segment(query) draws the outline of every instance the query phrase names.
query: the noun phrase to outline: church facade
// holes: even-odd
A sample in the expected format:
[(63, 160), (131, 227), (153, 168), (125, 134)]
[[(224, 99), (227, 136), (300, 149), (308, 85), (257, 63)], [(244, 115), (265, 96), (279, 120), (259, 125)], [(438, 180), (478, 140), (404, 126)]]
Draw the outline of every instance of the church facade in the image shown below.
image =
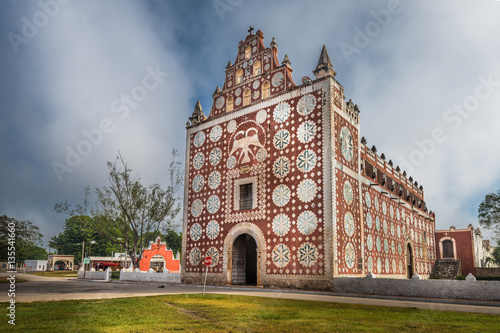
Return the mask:
[(250, 29), (247, 37), (239, 43), (235, 63), (228, 62), (223, 88), (216, 87), (209, 116), (205, 116), (198, 101), (187, 125), (186, 159), (183, 226), (182, 283), (202, 283), (205, 271), (204, 259), (209, 256), (213, 259), (208, 269), (208, 283), (222, 285), (241, 284), (330, 290), (334, 289), (334, 277), (364, 277), (370, 272), (378, 277), (407, 278), (417, 273), (422, 277), (428, 277), (436, 255), (434, 244), (435, 215), (425, 207), (423, 188), (383, 156), (377, 156), (375, 147), (368, 148), (360, 133), (359, 108), (351, 101), (345, 102), (344, 89), (336, 79), (332, 63), (324, 46), (312, 79), (304, 77), (298, 85), (293, 79), (291, 64), (287, 55), (279, 63), (277, 43), (273, 37), (269, 47), (265, 47), (263, 32)]

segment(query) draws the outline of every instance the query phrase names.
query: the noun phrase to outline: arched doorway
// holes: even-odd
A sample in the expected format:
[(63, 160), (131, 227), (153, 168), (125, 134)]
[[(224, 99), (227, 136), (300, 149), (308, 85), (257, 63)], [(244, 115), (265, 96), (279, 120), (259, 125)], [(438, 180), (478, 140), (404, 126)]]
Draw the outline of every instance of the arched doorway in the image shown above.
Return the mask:
[(413, 260), (413, 252), (410, 244), (408, 242), (407, 247), (407, 254), (406, 258), (407, 270), (407, 278), (410, 279), (411, 279), (414, 273)]
[(59, 261), (54, 262), (54, 270), (60, 270), (58, 271), (66, 270), (66, 262), (65, 262), (61, 260), (57, 260)]
[(162, 255), (155, 255), (151, 258), (150, 263), (150, 268), (151, 268), (158, 272), (163, 272), (163, 271), (165, 267), (166, 260), (165, 259)]
[(455, 258), (454, 253), (453, 246), (453, 242), (450, 240), (446, 240), (442, 241), (442, 258), (451, 258), (451, 259)]
[(233, 245), (232, 264), (232, 272), (231, 276), (233, 285), (257, 285), (257, 245), (255, 240), (250, 234), (242, 234), (236, 238)]

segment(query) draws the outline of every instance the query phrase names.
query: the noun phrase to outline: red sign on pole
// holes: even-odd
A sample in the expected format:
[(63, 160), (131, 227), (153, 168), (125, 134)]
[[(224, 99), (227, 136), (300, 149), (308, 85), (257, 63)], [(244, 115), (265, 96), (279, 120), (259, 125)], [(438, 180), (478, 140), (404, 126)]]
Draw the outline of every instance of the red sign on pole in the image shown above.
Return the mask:
[(208, 257), (205, 258), (204, 262), (206, 266), (210, 266), (212, 263), (212, 258), (208, 256)]

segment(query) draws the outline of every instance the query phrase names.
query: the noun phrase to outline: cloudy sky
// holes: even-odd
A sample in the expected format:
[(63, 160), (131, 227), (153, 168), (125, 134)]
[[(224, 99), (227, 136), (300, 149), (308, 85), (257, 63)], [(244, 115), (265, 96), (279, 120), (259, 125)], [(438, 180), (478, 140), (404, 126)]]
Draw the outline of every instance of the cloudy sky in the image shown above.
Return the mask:
[(246, 37), (249, 25), (264, 31), (266, 46), (274, 36), (278, 42), (280, 62), (286, 53), (291, 60), (295, 81), (299, 83), (304, 75), (312, 77), (323, 43), (327, 48), (347, 98), (353, 100), (361, 109), (361, 129), (368, 142), (407, 171), (424, 189), (428, 207), (437, 213), (437, 228), (477, 226), (477, 207), (486, 194), (500, 189), (500, 45), (498, 35), (500, 28), (500, 1), (487, 0), (467, 1), (269, 1), (225, 0), (175, 1), (10, 0), (0, 2), (0, 84), (1, 115), (0, 128), (0, 213), (19, 219), (29, 219), (40, 227), (46, 241), (61, 231), (65, 216), (53, 213), (54, 202), (82, 202), (84, 186), (99, 187), (107, 184), (107, 163), (120, 152), (146, 184), (168, 185), (167, 171), (172, 148), (179, 149), (183, 162), (185, 146), (185, 124), (199, 98), (206, 115), (211, 107), (211, 97), (217, 85), (222, 85), (227, 60), (235, 61), (238, 42)]

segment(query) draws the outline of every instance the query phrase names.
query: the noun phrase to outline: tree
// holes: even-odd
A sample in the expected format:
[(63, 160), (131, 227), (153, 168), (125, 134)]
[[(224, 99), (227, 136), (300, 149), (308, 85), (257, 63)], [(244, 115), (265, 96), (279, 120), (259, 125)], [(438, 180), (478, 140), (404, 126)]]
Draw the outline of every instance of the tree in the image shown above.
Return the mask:
[(101, 235), (99, 234), (89, 227), (92, 218), (87, 215), (76, 215), (66, 219), (63, 231), (59, 235), (52, 237), (48, 244), (51, 248), (55, 249), (57, 254), (66, 254), (75, 255), (75, 263), (80, 263), (82, 256), (82, 244), (85, 244), (84, 252), (88, 255), (90, 241), (96, 241), (92, 246), (92, 255), (97, 256), (109, 256), (112, 252), (116, 252), (121, 248)]
[[(97, 199), (95, 203), (96, 207), (91, 210), (91, 219), (83, 219), (89, 227), (112, 243), (123, 247), (131, 258), (133, 266), (138, 268), (144, 250), (159, 233), (161, 229), (171, 229), (175, 227), (174, 220), (180, 209), (179, 198), (175, 195), (183, 185), (183, 176), (180, 162), (176, 162), (177, 150), (172, 151), (172, 161), (169, 167), (170, 184), (165, 191), (157, 183), (147, 187), (142, 184), (139, 177), (132, 175), (132, 171), (121, 155), (117, 156), (115, 161), (107, 163), (109, 171), (109, 186), (95, 189)], [(90, 192), (88, 186), (85, 190), (84, 205), (77, 205), (74, 210), (67, 202), (55, 204), (55, 208), (57, 212), (69, 214), (70, 216), (79, 215), (85, 215), (87, 208), (87, 199)]]
[(500, 243), (500, 190), (496, 193), (490, 193), (486, 195), (484, 200), (480, 204), (478, 209), (479, 215), (478, 213), (479, 224), (483, 227), (494, 232), (497, 239), (497, 243)]
[(179, 234), (173, 230), (167, 230), (165, 235), (164, 238), (166, 242), (168, 248), (169, 248), (173, 251), (174, 257), (178, 251), (181, 255), (182, 249), (182, 232)]
[[(42, 243), (42, 235), (38, 226), (34, 225), (31, 221), (19, 221), (5, 215), (0, 216), (0, 261), (9, 261), (9, 252), (15, 252), (16, 263), (21, 263), (28, 259), (44, 259), (47, 257), (47, 253), (45, 249), (41, 247)], [(10, 247), (14, 247), (15, 251), (11, 251)]]

